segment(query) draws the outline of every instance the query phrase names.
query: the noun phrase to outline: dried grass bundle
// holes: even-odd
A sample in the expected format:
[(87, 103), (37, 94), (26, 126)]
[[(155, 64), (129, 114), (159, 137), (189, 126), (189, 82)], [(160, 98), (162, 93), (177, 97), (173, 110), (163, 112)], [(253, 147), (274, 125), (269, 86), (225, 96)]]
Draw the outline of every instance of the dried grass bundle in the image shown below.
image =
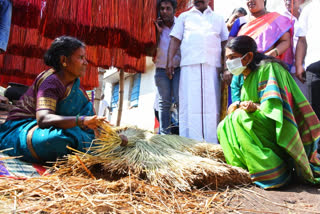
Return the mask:
[(194, 190), (191, 192), (182, 192), (171, 189), (162, 189), (156, 186), (152, 186), (141, 180), (132, 176), (123, 178), (115, 182), (110, 182), (102, 179), (96, 180), (70, 176), (61, 177), (55, 176), (35, 178), (25, 180), (17, 180), (4, 178), (0, 178), (0, 212), (3, 213), (98, 213), (195, 213), (199, 212), (204, 213), (227, 213), (232, 212), (233, 208), (228, 207), (228, 201), (236, 194), (228, 190), (222, 191), (214, 191)]
[[(251, 182), (249, 175), (245, 170), (222, 163), (221, 152), (218, 146), (213, 146), (183, 137), (171, 135), (155, 135), (147, 131), (133, 127), (119, 128), (112, 128), (106, 124), (101, 124), (100, 129), (100, 136), (95, 140), (90, 154), (79, 153), (82, 163), (73, 155), (69, 155), (67, 160), (58, 163), (55, 167), (59, 168), (58, 173), (62, 175), (87, 175), (87, 173), (82, 165), (88, 167), (95, 177), (109, 179), (123, 177), (132, 174), (146, 180), (153, 185), (168, 188), (174, 187), (183, 191), (189, 190), (195, 187), (208, 187), (213, 188), (222, 187), (230, 185), (246, 184)], [(127, 142), (124, 147), (121, 135), (127, 137)], [(214, 156), (218, 154), (221, 156)]]
[(194, 155), (203, 157), (205, 158), (214, 159), (226, 163), (223, 151), (221, 146), (217, 144), (201, 143), (197, 143), (191, 148), (190, 149), (190, 150)]

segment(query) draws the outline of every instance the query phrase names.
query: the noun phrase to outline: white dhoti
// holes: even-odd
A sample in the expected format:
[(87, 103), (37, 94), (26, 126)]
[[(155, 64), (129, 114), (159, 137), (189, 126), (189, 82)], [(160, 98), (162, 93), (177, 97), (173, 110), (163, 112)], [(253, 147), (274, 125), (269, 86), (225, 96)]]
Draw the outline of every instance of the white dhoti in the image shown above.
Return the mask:
[(218, 143), (217, 135), (216, 131), (220, 116), (220, 96), (221, 96), (219, 75), (215, 67), (208, 64), (198, 64), (197, 65), (181, 66), (179, 93), (179, 131), (180, 135), (186, 137), (201, 141), (204, 140), (211, 143)]

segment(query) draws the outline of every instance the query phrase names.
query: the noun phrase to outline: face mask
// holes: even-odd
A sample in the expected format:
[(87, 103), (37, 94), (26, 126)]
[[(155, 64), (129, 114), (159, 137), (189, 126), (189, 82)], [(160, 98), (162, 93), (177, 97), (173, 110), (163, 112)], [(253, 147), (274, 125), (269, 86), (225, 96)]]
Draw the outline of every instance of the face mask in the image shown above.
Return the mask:
[(231, 60), (227, 60), (226, 63), (228, 69), (233, 75), (237, 76), (241, 74), (246, 68), (246, 66), (243, 66), (241, 61), (245, 56), (245, 55), (242, 57), (236, 58)]

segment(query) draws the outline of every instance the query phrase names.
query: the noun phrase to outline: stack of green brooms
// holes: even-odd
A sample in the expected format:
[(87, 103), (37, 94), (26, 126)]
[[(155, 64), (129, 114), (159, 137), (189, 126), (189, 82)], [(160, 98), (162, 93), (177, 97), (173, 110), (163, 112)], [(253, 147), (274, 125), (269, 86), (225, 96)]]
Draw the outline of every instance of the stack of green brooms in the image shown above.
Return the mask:
[(57, 162), (56, 167), (58, 175), (89, 176), (93, 178), (100, 178), (109, 180), (113, 180), (132, 175), (147, 181), (153, 185), (165, 188), (176, 188), (182, 191), (205, 187), (214, 188), (243, 184), (247, 184), (251, 182), (249, 175), (245, 170), (227, 165), (224, 161), (224, 157), (221, 147), (217, 145), (205, 143), (174, 135), (155, 135), (148, 131), (142, 130), (135, 127), (114, 128), (103, 122), (100, 126), (98, 138), (93, 141), (87, 153), (83, 153), (76, 151), (65, 159)]

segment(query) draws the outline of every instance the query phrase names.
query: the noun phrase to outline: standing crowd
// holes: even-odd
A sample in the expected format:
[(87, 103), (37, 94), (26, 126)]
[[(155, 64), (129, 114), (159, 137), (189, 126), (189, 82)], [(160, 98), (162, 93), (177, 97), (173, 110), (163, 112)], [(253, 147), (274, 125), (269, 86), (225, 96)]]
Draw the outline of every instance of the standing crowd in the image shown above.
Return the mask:
[[(320, 49), (320, 42), (316, 40), (319, 29), (315, 26), (320, 17), (315, 8), (319, 8), (320, 4), (319, 0), (313, 0), (301, 11), (300, 7), (301, 1), (284, 0), (282, 3), (286, 6), (287, 10), (280, 13), (268, 11), (266, 7), (267, 0), (246, 0), (249, 14), (242, 8), (237, 8), (226, 22), (208, 6), (209, 0), (194, 0), (192, 8), (175, 18), (175, 12), (177, 4), (176, 0), (158, 0), (159, 17), (155, 22), (158, 34), (158, 43), (155, 80), (159, 97), (160, 134), (171, 134), (170, 115), (170, 107), (174, 102), (178, 108), (179, 122), (179, 135), (190, 138), (211, 143), (220, 143), (228, 163), (248, 170), (256, 184), (264, 188), (272, 188), (282, 186), (294, 178), (314, 183), (320, 183), (320, 156), (318, 152), (320, 132), (320, 105), (317, 91), (320, 73), (319, 66), (320, 60), (315, 51)], [(221, 89), (220, 85), (222, 81), (229, 85), (229, 102), (221, 102)], [(220, 114), (225, 110), (229, 114), (220, 122)], [(225, 107), (219, 103), (228, 103)]]

